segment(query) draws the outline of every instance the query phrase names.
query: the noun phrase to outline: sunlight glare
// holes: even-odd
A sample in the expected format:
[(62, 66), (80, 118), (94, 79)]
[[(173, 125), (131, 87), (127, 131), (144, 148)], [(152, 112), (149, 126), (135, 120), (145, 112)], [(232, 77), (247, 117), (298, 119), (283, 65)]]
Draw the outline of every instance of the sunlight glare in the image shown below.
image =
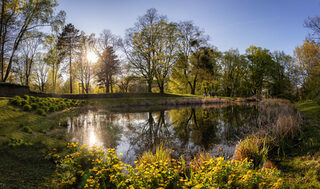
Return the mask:
[(91, 51), (90, 50), (87, 54), (87, 60), (92, 63), (93, 63), (97, 62), (98, 58), (98, 56), (96, 55), (97, 54)]
[(91, 147), (97, 144), (97, 141), (96, 136), (93, 130), (91, 132), (90, 130), (89, 139), (89, 146)]

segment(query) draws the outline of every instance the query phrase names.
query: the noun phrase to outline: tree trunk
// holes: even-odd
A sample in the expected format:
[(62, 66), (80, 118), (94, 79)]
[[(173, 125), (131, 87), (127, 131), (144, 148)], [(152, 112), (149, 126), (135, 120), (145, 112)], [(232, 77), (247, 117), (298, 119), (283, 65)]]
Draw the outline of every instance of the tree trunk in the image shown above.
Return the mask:
[(106, 90), (106, 94), (110, 93), (109, 92), (109, 82), (107, 81), (106, 85), (105, 83)]
[(151, 80), (147, 81), (148, 86), (147, 87), (147, 91), (148, 93), (152, 93), (152, 80), (150, 81)]
[(53, 64), (52, 69), (52, 93), (55, 93), (56, 82), (55, 77), (55, 66), (53, 63), (52, 66)]
[(71, 48), (70, 46), (69, 59), (69, 68), (70, 82), (70, 93), (72, 94), (73, 93), (72, 86), (72, 65), (71, 60), (72, 62), (71, 52)]
[(193, 86), (191, 86), (191, 94), (193, 94), (194, 96), (195, 92), (195, 87)]
[(84, 87), (85, 89), (83, 81), (81, 81), (82, 93), (83, 95), (84, 93)]
[(164, 83), (162, 81), (159, 86), (160, 92), (160, 94), (164, 94)]

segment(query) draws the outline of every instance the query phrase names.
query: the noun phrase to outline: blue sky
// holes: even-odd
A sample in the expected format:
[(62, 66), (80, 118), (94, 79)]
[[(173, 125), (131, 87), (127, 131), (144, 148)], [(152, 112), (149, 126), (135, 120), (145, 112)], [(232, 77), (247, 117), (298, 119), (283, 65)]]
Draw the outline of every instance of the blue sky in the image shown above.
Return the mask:
[(308, 33), (308, 29), (303, 27), (304, 20), (309, 16), (320, 15), (320, 4), (319, 0), (60, 0), (58, 10), (64, 10), (67, 14), (67, 23), (72, 23), (79, 29), (84, 31), (88, 34), (93, 33), (99, 34), (104, 29), (108, 29), (115, 34), (123, 37), (126, 29), (132, 27), (136, 21), (138, 17), (144, 15), (147, 9), (152, 8), (156, 8), (160, 14), (167, 15), (170, 21), (180, 21), (191, 20), (202, 29), (210, 36), (210, 43), (222, 51), (232, 48), (238, 48), (242, 54), (251, 44), (272, 50), (282, 50), (288, 54), (292, 55), (295, 47), (302, 44), (304, 39)]

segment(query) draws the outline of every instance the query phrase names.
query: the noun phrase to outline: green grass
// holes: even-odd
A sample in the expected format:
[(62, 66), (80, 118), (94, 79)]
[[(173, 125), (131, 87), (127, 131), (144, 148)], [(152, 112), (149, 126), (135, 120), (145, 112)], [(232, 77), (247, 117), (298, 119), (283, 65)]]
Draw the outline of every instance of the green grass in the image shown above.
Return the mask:
[(61, 128), (58, 126), (59, 120), (66, 116), (69, 112), (57, 112), (44, 116), (39, 115), (35, 112), (27, 112), (20, 108), (9, 104), (9, 98), (0, 98), (0, 178), (0, 188), (36, 188), (40, 187), (43, 188), (47, 182), (46, 178), (51, 177), (55, 167), (52, 161), (47, 160), (44, 158), (48, 151), (53, 148), (62, 148), (66, 145), (65, 134), (65, 128)]
[(320, 122), (320, 107), (317, 103), (310, 101), (305, 102), (301, 102), (296, 104), (296, 106), (302, 113), (304, 117), (304, 121), (301, 133), (297, 140), (293, 142), (292, 147), (287, 150), (287, 156), (280, 161), (278, 167), (284, 174), (285, 182), (288, 188), (320, 188)]

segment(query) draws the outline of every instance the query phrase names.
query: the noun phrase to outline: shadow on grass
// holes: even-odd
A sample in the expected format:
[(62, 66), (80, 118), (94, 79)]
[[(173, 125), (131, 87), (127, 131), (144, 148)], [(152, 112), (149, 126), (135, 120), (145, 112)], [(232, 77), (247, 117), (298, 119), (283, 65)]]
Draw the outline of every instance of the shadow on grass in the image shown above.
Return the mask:
[(0, 187), (7, 188), (37, 188), (41, 187), (45, 188), (47, 184), (47, 179), (53, 174), (55, 169), (55, 165), (51, 162), (49, 160), (45, 160), (41, 151), (44, 147), (40, 145), (36, 145), (34, 146), (28, 146), (30, 147), (23, 146), (11, 147), (5, 146), (1, 146), (0, 149), (1, 158), (0, 159)]

